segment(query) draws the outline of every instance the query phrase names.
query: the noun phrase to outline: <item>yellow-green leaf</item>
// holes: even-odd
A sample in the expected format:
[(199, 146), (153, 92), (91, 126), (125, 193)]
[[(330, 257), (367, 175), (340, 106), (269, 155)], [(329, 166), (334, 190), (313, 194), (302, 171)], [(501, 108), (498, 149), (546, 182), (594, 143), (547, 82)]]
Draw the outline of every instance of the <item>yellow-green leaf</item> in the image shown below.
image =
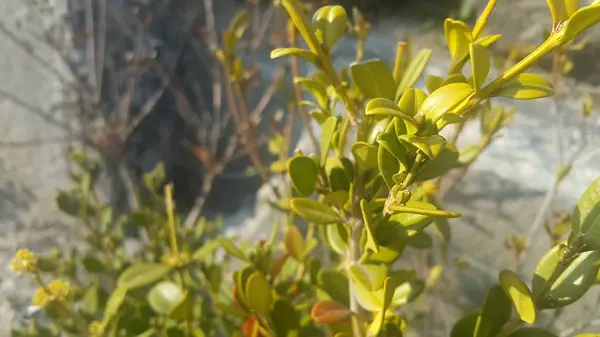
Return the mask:
[(214, 240), (208, 240), (199, 248), (193, 253), (192, 258), (193, 260), (198, 261), (203, 259), (208, 255), (213, 253), (220, 245), (218, 241)]
[(117, 287), (125, 287), (129, 289), (133, 289), (145, 286), (157, 282), (166, 276), (171, 270), (171, 268), (165, 265), (156, 263), (148, 263), (146, 264), (137, 264), (133, 265), (124, 271), (119, 277), (117, 283)]
[(164, 282), (157, 283), (149, 292), (147, 296), (148, 303), (153, 310), (159, 314), (166, 316), (169, 316), (185, 299), (187, 295), (185, 293), (177, 284), (170, 281), (162, 281)]
[(561, 38), (561, 43), (565, 43), (573, 39), (582, 33), (586, 30), (599, 22), (600, 22), (600, 3), (595, 3), (593, 4), (582, 8), (578, 10), (572, 15), (567, 23), (563, 36)]
[(468, 55), (469, 51), (469, 45), (472, 40), (472, 36), (471, 31), (465, 23), (461, 21), (450, 19), (446, 19), (444, 26), (446, 40), (453, 64), (458, 64), (460, 60)]
[(444, 80), (440, 77), (432, 75), (428, 75), (426, 79), (426, 81), (425, 85), (430, 94), (431, 93), (439, 88), (442, 84)]
[(285, 235), (284, 239), (284, 243), (287, 251), (293, 258), (300, 262), (304, 261), (305, 243), (304, 238), (296, 226), (292, 225), (287, 226)]
[(397, 88), (394, 101), (398, 101), (407, 89), (412, 87), (418, 80), (425, 69), (431, 57), (432, 53), (431, 49), (422, 49), (418, 54), (413, 57), (404, 74), (400, 83)]
[(223, 249), (229, 254), (243, 261), (249, 262), (249, 261), (245, 253), (239, 248), (235, 245), (231, 239), (223, 237), (218, 237), (217, 240)]
[(368, 336), (378, 336), (382, 329), (385, 321), (386, 316), (386, 312), (391, 303), (392, 302), (395, 290), (398, 284), (396, 284), (392, 278), (388, 277), (384, 279), (383, 292), (383, 299), (381, 307), (378, 313), (373, 321), (369, 327), (368, 332)]
[(571, 228), (574, 233), (581, 233), (586, 235), (581, 238), (588, 249), (600, 249), (600, 178), (596, 178), (588, 187), (581, 196), (571, 218)]
[(304, 10), (302, 6), (298, 1), (292, 0), (281, 0), (281, 3), (287, 12), (290, 18), (296, 27), (310, 49), (315, 55), (323, 51), (320, 46), (319, 41), (316, 36), (311, 24), (304, 14)]
[(352, 147), (352, 153), (355, 159), (355, 165), (357, 169), (359, 175), (362, 175), (373, 169), (377, 168), (377, 153), (378, 149), (376, 145), (372, 145), (364, 142), (355, 142)]
[(471, 43), (469, 47), (471, 63), (473, 80), (474, 88), (477, 93), (487, 78), (491, 66), (489, 53), (486, 48), (479, 44), (475, 43)]
[(360, 284), (368, 290), (375, 291), (381, 289), (387, 276), (388, 269), (385, 264), (361, 264), (357, 265), (354, 265), (349, 268), (350, 275), (356, 282)]
[(550, 82), (540, 75), (531, 73), (524, 73), (511, 80), (496, 92), (496, 96), (512, 98), (518, 100), (531, 100), (550, 96), (554, 95), (554, 90)]
[(536, 317), (536, 310), (531, 292), (525, 283), (521, 280), (517, 274), (509, 270), (502, 270), (499, 275), (500, 284), (513, 304), (515, 309), (521, 320), (530, 324), (535, 323)]
[(331, 48), (342, 35), (345, 31), (347, 27), (347, 16), (346, 12), (342, 6), (330, 6), (324, 6), (320, 8), (314, 13), (312, 21), (315, 29), (315, 34), (318, 40), (329, 48)]
[(470, 96), (474, 91), (472, 87), (465, 83), (453, 83), (441, 87), (435, 91), (425, 99), (419, 110), (419, 114), (423, 115), (428, 119), (434, 122), (436, 122), (445, 114), (458, 106), (462, 102)]
[(317, 201), (311, 199), (305, 198), (293, 198), (290, 203), (290, 206), (294, 212), (309, 221), (318, 224), (330, 224), (340, 222), (340, 219), (336, 212), (330, 207), (328, 205), (322, 204)]
[(497, 335), (510, 318), (512, 306), (510, 301), (503, 289), (500, 285), (495, 285), (489, 289), (480, 314), (477, 320), (474, 337), (493, 337)]
[(348, 231), (344, 225), (340, 223), (341, 224), (335, 224), (327, 225), (326, 229), (326, 233), (329, 243), (334, 251), (343, 256), (348, 250)]
[(368, 201), (364, 199), (360, 201), (360, 205), (367, 234), (367, 242), (364, 249), (370, 249), (377, 253), (379, 252), (379, 245), (378, 245), (373, 232), (373, 226), (372, 211), (368, 202)]
[(390, 100), (394, 99), (396, 89), (396, 85), (391, 71), (385, 63), (377, 59), (374, 59), (359, 63), (354, 63), (350, 65), (350, 74), (353, 82), (365, 97), (370, 98), (376, 98), (380, 97), (389, 99)]
[(435, 159), (442, 151), (446, 145), (446, 141), (443, 137), (438, 135), (434, 135), (427, 137), (423, 137), (412, 135), (403, 135), (399, 137), (399, 139), (409, 144), (414, 146), (424, 153), (427, 157), (431, 160)]
[(314, 53), (309, 50), (298, 48), (277, 48), (272, 50), (270, 54), (270, 58), (273, 59), (289, 56), (293, 56), (301, 58), (313, 64), (317, 64), (317, 57)]
[(479, 316), (479, 312), (474, 312), (467, 314), (460, 318), (454, 325), (450, 333), (450, 337), (462, 337), (469, 336), (467, 337), (473, 336), (475, 329), (476, 324)]
[(321, 165), (325, 165), (333, 137), (334, 132), (335, 132), (337, 124), (337, 117), (331, 116), (326, 119), (321, 126), (322, 130), (321, 138), (320, 151), (321, 158), (320, 159)]
[(288, 171), (293, 187), (299, 192), (301, 196), (308, 196), (312, 194), (316, 188), (318, 177), (318, 167), (316, 162), (309, 157), (299, 155), (290, 159), (288, 163)]
[(128, 289), (123, 286), (118, 286), (111, 294), (108, 299), (103, 315), (103, 323), (106, 325), (117, 315), (118, 311), (123, 303), (125, 299)]
[(325, 87), (318, 81), (305, 78), (301, 77), (294, 78), (294, 83), (302, 85), (306, 91), (310, 93), (316, 99), (319, 104), (321, 109), (328, 109), (328, 95)]
[[(533, 295), (536, 299), (536, 305), (539, 310), (549, 308), (560, 308), (575, 302), (583, 296), (595, 282), (596, 277), (600, 268), (600, 250), (583, 252), (576, 258), (565, 268), (559, 264), (558, 250), (561, 245), (556, 245), (543, 256), (536, 267), (532, 284), (532, 291)], [(554, 272), (561, 274), (552, 282)], [(547, 282), (551, 282), (550, 286)]]
[(407, 122), (407, 127), (411, 126), (412, 130), (418, 130), (419, 125), (414, 118), (405, 112), (400, 109), (394, 102), (388, 99), (384, 98), (376, 98), (370, 100), (367, 104), (365, 110), (365, 114), (368, 116), (386, 116), (396, 117), (403, 120)]
[(269, 317), (273, 300), (273, 294), (270, 285), (263, 275), (259, 272), (254, 272), (248, 279), (246, 285), (245, 296), (251, 309), (259, 316), (265, 318)]
[(552, 18), (553, 23), (553, 27), (557, 27), (560, 23), (565, 22), (569, 19), (569, 14), (567, 12), (565, 2), (567, 0), (547, 0), (547, 2)]

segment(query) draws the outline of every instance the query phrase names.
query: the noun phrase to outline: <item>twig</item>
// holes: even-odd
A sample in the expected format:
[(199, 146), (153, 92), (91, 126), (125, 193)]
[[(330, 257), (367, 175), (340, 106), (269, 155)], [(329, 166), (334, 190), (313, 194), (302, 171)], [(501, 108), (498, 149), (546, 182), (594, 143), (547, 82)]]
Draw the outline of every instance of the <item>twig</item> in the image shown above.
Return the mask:
[(258, 32), (254, 37), (251, 43), (251, 48), (253, 51), (257, 51), (262, 43), (273, 18), (275, 13), (275, 6), (271, 3), (265, 14), (263, 20), (264, 21)]
[(255, 107), (251, 113), (251, 120), (255, 121), (259, 120), (262, 114), (268, 105), (271, 101), (275, 93), (277, 92), (281, 85), (281, 83), (286, 75), (287, 71), (287, 67), (284, 66), (279, 68), (276, 72), (274, 78), (268, 88), (264, 92), (256, 107)]
[(98, 0), (98, 35), (96, 47), (96, 88), (97, 88), (95, 100), (96, 103), (99, 102), (102, 92), (103, 81), (104, 67), (105, 53), (106, 41), (106, 27), (107, 7), (106, 0)]
[(93, 9), (92, 0), (85, 0), (85, 24), (86, 46), (88, 72), (89, 80), (89, 85), (93, 93), (92, 96), (95, 102), (97, 97), (99, 97), (99, 90), (98, 86), (97, 75), (98, 69), (96, 61), (96, 49), (94, 21)]

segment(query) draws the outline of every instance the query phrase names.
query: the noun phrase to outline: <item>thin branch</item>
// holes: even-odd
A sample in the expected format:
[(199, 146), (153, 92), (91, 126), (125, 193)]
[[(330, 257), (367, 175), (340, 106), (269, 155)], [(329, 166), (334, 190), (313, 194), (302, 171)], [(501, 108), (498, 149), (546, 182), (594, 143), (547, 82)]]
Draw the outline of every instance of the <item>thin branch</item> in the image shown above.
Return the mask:
[(260, 28), (260, 29), (250, 44), (253, 51), (257, 51), (260, 47), (268, 29), (271, 25), (271, 22), (274, 16), (276, 7), (271, 3), (264, 16), (263, 23)]
[(275, 94), (277, 93), (287, 73), (288, 68), (285, 66), (281, 66), (277, 71), (269, 87), (267, 87), (257, 105), (253, 110), (251, 114), (251, 120), (256, 121), (260, 120), (262, 114), (265, 110)]
[(105, 56), (106, 38), (106, 33), (107, 7), (106, 0), (98, 0), (98, 34), (96, 48), (96, 87), (97, 89), (96, 93), (95, 102), (99, 101), (102, 92)]
[(93, 9), (92, 0), (85, 0), (85, 5), (84, 9), (85, 15), (85, 28), (87, 61), (89, 81), (89, 85), (93, 93), (94, 102), (99, 95), (99, 89), (97, 86), (97, 72), (98, 70), (96, 60), (96, 45)]

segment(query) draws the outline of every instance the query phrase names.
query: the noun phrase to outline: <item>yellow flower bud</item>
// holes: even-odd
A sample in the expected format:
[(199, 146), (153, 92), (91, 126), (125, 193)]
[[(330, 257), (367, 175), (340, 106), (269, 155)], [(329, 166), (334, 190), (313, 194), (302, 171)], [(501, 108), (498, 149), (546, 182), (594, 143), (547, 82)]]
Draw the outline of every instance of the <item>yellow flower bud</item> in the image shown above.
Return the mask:
[(32, 302), (33, 306), (38, 306), (42, 308), (46, 307), (53, 302), (59, 301), (62, 302), (66, 302), (68, 298), (72, 291), (69, 283), (64, 281), (58, 280), (54, 280), (45, 288), (39, 288), (34, 295)]
[(34, 273), (37, 269), (37, 258), (34, 253), (26, 249), (21, 249), (17, 251), (14, 259), (10, 263), (10, 270), (18, 272), (27, 272)]

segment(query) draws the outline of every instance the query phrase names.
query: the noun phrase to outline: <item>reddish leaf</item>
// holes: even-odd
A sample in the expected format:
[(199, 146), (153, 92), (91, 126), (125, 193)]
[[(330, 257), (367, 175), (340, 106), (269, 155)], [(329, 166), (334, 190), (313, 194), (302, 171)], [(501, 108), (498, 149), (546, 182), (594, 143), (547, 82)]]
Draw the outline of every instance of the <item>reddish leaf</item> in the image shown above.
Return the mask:
[(338, 302), (330, 300), (323, 300), (316, 303), (313, 307), (311, 312), (311, 316), (314, 321), (318, 323), (333, 324), (342, 322), (348, 320), (352, 316), (352, 312), (342, 304)]

